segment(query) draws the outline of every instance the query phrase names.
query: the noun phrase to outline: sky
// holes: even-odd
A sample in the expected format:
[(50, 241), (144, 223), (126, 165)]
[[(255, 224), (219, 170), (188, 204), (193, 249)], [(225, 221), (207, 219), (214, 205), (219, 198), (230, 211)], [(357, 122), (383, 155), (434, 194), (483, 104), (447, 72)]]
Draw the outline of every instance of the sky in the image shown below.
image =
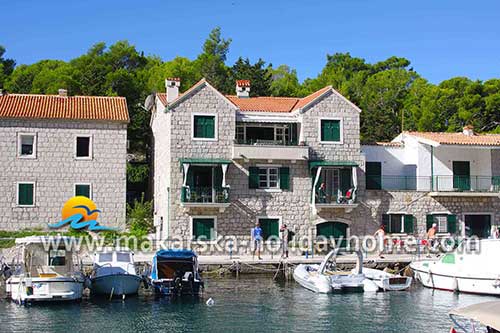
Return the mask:
[(482, 80), (500, 77), (500, 0), (413, 0), (306, 0), (298, 1), (266, 0), (195, 0), (120, 0), (48, 0), (42, 1), (14, 0), (0, 0), (0, 42), (7, 50), (5, 57), (15, 59), (18, 64), (29, 64), (45, 59), (69, 60), (86, 52), (94, 44), (103, 40), (108, 46), (119, 40), (127, 40), (147, 55), (157, 55), (166, 61), (180, 55), (193, 59), (200, 53), (204, 41), (214, 27), (221, 26), (223, 37), (232, 39), (228, 61), (229, 66), (240, 56), (247, 57), (253, 62), (261, 58), (276, 67), (281, 64), (286, 64), (297, 70), (300, 80), (318, 75), (326, 63), (326, 55), (338, 52), (350, 52), (352, 56), (361, 57), (372, 63), (394, 56), (404, 57), (410, 60), (413, 68), (425, 78), (434, 83), (456, 76), (462, 76)]

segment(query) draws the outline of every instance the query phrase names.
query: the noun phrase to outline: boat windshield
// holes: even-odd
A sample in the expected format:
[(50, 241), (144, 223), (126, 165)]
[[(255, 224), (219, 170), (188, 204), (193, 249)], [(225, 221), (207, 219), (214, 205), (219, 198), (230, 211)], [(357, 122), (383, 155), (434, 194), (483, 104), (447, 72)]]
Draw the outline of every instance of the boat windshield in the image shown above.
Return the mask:
[(117, 252), (117, 262), (124, 262), (126, 263), (131, 262), (130, 258), (130, 254), (128, 253)]
[(99, 255), (99, 262), (111, 262), (113, 261), (112, 256), (113, 258), (113, 254), (111, 253), (102, 253), (100, 254)]
[(185, 272), (193, 272), (193, 265), (192, 261), (184, 260), (179, 260), (175, 261), (162, 262), (160, 260), (157, 264), (158, 276), (159, 279), (173, 279), (179, 275), (183, 276)]
[(50, 250), (49, 253), (49, 266), (65, 266), (66, 264), (66, 251), (64, 250)]

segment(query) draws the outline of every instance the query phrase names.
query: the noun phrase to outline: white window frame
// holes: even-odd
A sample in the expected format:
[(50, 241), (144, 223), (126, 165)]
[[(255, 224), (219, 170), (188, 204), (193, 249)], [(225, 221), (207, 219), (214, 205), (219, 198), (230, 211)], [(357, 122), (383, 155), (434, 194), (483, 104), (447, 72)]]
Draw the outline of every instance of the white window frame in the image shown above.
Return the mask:
[[(280, 179), (280, 165), (257, 165), (257, 168), (259, 168), (259, 172), (258, 174), (259, 178), (258, 185), (258, 190), (262, 191), (281, 192)], [(277, 186), (275, 187), (269, 187), (270, 179), (269, 169), (277, 169)], [(260, 170), (262, 169), (266, 169), (266, 180), (267, 186), (265, 187), (261, 187), (260, 184)]]
[(73, 190), (73, 196), (76, 196), (76, 186), (79, 185), (84, 185), (89, 186), (89, 193), (91, 201), (93, 198), (92, 184), (90, 183), (84, 183), (78, 182), (80, 183), (74, 183)]
[[(19, 181), (21, 182), (16, 182), (16, 206), (19, 207), (35, 207), (36, 205), (36, 182), (30, 181)], [(19, 204), (19, 185), (21, 185), (22, 184), (29, 184), (33, 185), (33, 204), (31, 205), (23, 205)]]
[[(318, 119), (318, 141), (322, 144), (331, 144), (336, 145), (343, 144), (344, 142), (343, 118), (341, 117), (322, 117)], [(339, 121), (340, 131), (340, 140), (338, 141), (322, 141), (321, 138), (321, 124), (322, 120), (337, 120)]]
[[(193, 215), (195, 216), (190, 216), (190, 229), (191, 241), (192, 239), (194, 244), (213, 244), (217, 243), (218, 232), (217, 231), (217, 216), (215, 215)], [(193, 227), (194, 219), (213, 219), (214, 221), (214, 236), (213, 234), (214, 239), (212, 240), (204, 240), (206, 241), (200, 240), (193, 240), (194, 237), (194, 232)]]
[[(17, 157), (21, 159), (36, 159), (37, 157), (37, 133), (20, 132), (22, 133), (18, 133), (17, 141), (18, 145), (17, 152)], [(22, 137), (25, 136), (29, 136), (33, 137), (33, 151), (31, 155), (22, 155)]]
[[(282, 216), (273, 216), (259, 215), (261, 216), (256, 216), (255, 223), (259, 222), (260, 225), (260, 219), (277, 219), (278, 221), (278, 228), (280, 231), (283, 224)], [(267, 240), (266, 240), (262, 242), (266, 244), (270, 244), (271, 242)], [(278, 238), (282, 239), (281, 238), (281, 236), (278, 232)], [(279, 242), (278, 240), (277, 245), (280, 246), (280, 241)]]
[[(75, 135), (74, 140), (74, 158), (78, 160), (92, 160), (93, 158), (93, 136), (91, 135)], [(89, 138), (89, 156), (77, 156), (77, 144), (78, 138)]]
[[(392, 213), (388, 213), (389, 217), (389, 229), (391, 229), (391, 227), (392, 217), (395, 215), (400, 215), (401, 217), (401, 230), (397, 232), (391, 232), (390, 234), (394, 235), (401, 234), (406, 234), (404, 222), (405, 222), (405, 215), (409, 215), (407, 213), (395, 212), (390, 212)], [(385, 232), (389, 233), (388, 231)]]
[[(194, 141), (210, 141), (214, 142), (218, 141), (218, 115), (215, 113), (201, 113), (195, 112), (191, 114), (191, 139)], [(195, 116), (213, 116), (214, 118), (214, 138), (199, 138), (195, 137), (195, 126), (194, 122)]]

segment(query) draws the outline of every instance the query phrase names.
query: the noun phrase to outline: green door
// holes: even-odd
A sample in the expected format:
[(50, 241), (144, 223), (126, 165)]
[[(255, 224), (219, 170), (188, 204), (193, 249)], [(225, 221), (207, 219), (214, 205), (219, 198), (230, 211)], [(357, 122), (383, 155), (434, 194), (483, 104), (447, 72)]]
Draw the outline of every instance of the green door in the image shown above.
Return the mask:
[(381, 162), (366, 162), (366, 188), (369, 189), (375, 190), (379, 190), (382, 188), (381, 183)]
[[(316, 226), (317, 232), (317, 236), (321, 236), (325, 237), (329, 240), (332, 236), (335, 240), (336, 246), (340, 240), (340, 247), (344, 249), (347, 245), (347, 224), (339, 222), (324, 222)], [(342, 240), (338, 239), (342, 236)]]
[(453, 161), (453, 187), (459, 190), (466, 191), (470, 190), (470, 161)]
[(259, 221), (262, 231), (263, 240), (265, 241), (271, 236), (273, 236), (279, 238), (279, 219), (265, 218), (260, 218)]

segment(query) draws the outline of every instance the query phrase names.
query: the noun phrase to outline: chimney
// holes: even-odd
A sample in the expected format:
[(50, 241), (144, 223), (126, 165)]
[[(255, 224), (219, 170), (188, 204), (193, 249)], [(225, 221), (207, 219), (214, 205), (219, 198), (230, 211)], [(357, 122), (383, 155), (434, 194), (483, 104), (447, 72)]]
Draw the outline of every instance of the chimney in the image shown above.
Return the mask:
[(465, 125), (467, 126), (463, 127), (463, 134), (467, 136), (474, 136), (474, 129), (473, 131), (474, 127), (471, 125)]
[(174, 100), (179, 96), (180, 78), (167, 78), (165, 82), (166, 87), (167, 103), (169, 103)]
[(249, 98), (250, 86), (250, 80), (237, 80), (236, 83), (236, 93), (238, 98)]
[(65, 97), (69, 96), (67, 94), (67, 90), (65, 89), (59, 89), (58, 91), (58, 95), (61, 97)]

